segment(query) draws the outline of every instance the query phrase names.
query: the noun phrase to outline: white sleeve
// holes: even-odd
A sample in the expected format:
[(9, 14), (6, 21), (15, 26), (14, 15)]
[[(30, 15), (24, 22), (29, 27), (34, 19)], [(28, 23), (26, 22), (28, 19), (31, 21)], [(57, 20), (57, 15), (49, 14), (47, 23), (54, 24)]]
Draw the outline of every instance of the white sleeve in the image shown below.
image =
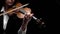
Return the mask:
[(24, 32), (21, 28), (18, 30), (18, 34), (26, 34), (27, 28), (25, 28)]

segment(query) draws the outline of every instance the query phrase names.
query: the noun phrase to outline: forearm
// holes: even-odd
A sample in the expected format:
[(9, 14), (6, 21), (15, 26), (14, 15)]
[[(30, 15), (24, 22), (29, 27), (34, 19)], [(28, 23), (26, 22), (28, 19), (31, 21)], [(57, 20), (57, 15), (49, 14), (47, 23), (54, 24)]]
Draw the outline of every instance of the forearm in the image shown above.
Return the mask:
[(26, 34), (27, 28), (28, 23), (26, 22), (27, 23), (23, 22), (18, 32), (18, 34)]
[(21, 27), (18, 32), (18, 34), (26, 34), (27, 28), (25, 28), (24, 32)]
[(32, 17), (29, 15), (25, 15), (24, 20), (23, 18), (23, 22), (20, 29), (19, 33), (22, 34), (26, 34), (27, 28), (27, 26)]

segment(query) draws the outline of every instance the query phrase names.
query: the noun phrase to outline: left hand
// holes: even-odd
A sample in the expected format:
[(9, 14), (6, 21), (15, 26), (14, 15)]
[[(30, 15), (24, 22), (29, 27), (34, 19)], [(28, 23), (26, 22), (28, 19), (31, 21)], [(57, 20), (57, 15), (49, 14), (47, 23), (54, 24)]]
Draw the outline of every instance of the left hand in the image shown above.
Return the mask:
[(26, 14), (24, 17), (23, 21), (28, 23), (31, 19), (33, 15), (34, 14)]
[(24, 17), (23, 22), (21, 26), (22, 30), (24, 31), (26, 28), (33, 15), (34, 14), (26, 14)]

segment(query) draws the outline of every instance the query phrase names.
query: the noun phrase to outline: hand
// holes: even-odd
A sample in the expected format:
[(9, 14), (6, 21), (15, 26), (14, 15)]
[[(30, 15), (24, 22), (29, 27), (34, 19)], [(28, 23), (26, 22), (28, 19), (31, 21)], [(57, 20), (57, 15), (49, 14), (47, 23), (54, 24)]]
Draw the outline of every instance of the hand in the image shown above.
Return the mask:
[(29, 22), (31, 19), (33, 15), (34, 14), (26, 14), (24, 17), (23, 21), (25, 22)]
[(34, 14), (26, 14), (23, 20), (23, 22), (21, 26), (22, 30), (24, 31), (27, 27), (27, 26), (33, 15)]

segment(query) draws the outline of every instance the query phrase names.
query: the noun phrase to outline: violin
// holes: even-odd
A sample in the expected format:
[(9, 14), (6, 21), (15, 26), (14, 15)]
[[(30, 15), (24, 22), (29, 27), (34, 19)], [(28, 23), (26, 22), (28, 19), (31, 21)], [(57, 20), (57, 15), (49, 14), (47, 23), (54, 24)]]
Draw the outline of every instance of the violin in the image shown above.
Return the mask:
[[(23, 19), (26, 13), (31, 14), (31, 9), (24, 6), (27, 6), (28, 4), (23, 5), (20, 3), (16, 3), (13, 7), (8, 9), (9, 10), (5, 10), (7, 11), (1, 14), (0, 15), (0, 16), (6, 14), (13, 15), (11, 14), (16, 14), (18, 18), (22, 18)], [(41, 19), (39, 19), (34, 16), (31, 16), (39, 23), (41, 23)], [(23, 8), (24, 7), (26, 8)]]

